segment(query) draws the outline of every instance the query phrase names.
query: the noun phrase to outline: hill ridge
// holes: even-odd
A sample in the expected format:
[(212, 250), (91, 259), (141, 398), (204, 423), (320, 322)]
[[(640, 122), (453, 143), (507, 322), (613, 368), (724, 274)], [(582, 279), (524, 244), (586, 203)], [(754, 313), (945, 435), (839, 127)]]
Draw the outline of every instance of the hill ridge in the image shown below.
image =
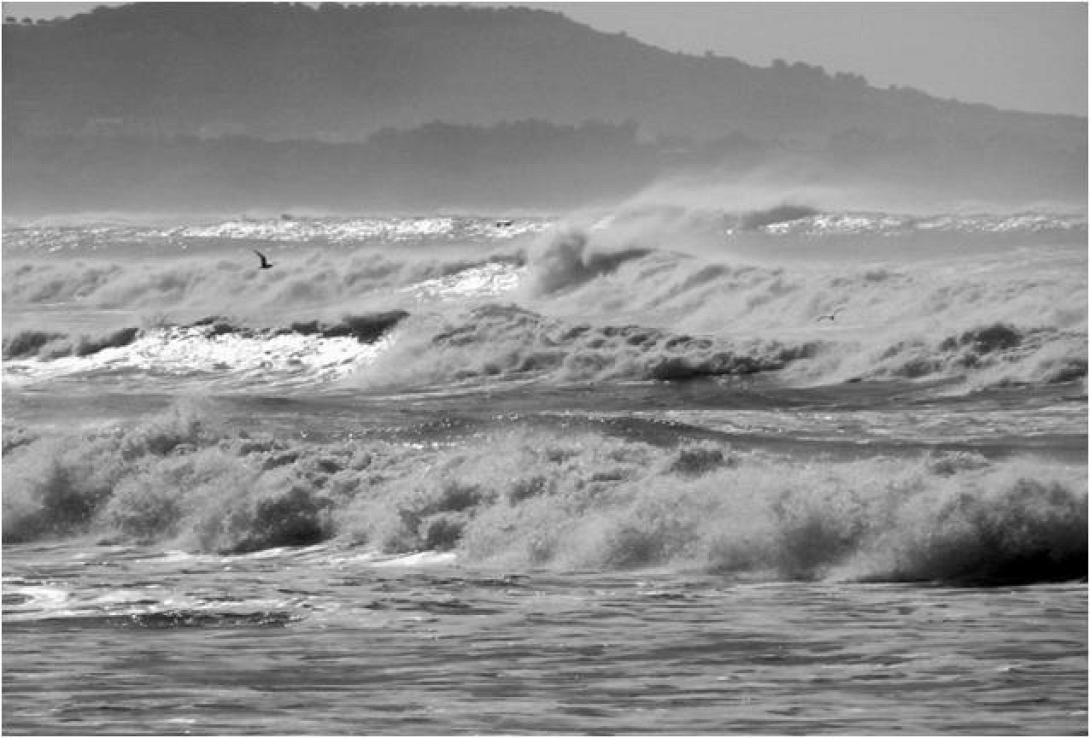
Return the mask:
[(706, 140), (734, 131), (764, 138), (826, 136), (856, 127), (905, 133), (923, 127), (968, 125), (1003, 118), (1037, 126), (1065, 128), (1085, 119), (1036, 113), (1005, 112), (988, 105), (941, 100), (910, 88), (878, 89), (861, 76), (798, 63), (756, 68), (731, 57), (686, 55), (667, 51), (622, 34), (602, 33), (551, 11), (513, 7), (365, 5), (359, 6), (246, 3), (235, 4), (147, 3), (100, 9), (59, 22), (29, 26), (8, 23), (4, 28), (4, 102), (24, 129), (72, 133), (119, 118), (171, 133), (205, 134), (245, 133), (267, 138), (315, 138), (357, 142), (383, 127), (413, 128), (434, 120), (481, 125), (535, 118), (558, 123), (638, 121), (646, 135), (690, 136)]

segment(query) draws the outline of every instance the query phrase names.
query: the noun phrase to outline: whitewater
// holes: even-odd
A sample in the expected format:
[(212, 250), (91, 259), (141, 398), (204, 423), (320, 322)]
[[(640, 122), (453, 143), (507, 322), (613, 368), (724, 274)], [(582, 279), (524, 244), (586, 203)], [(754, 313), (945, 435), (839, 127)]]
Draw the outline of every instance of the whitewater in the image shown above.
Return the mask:
[[(3, 235), (3, 730), (8, 733), (871, 733), (1086, 734), (1087, 726), (1087, 223), (1085, 212), (899, 212), (778, 204), (757, 209), (639, 203), (570, 215), (333, 216), (310, 214), (5, 219)], [(276, 266), (260, 271), (255, 248)]]

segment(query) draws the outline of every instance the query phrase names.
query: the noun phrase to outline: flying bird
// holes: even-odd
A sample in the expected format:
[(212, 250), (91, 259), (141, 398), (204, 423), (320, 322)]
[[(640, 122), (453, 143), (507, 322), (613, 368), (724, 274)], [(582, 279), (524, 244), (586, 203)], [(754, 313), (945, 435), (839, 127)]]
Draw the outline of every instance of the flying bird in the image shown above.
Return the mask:
[(261, 261), (260, 268), (263, 269), (267, 269), (272, 268), (273, 264), (268, 261), (265, 255), (255, 249), (254, 248), (254, 253), (257, 254)]
[(829, 313), (818, 316), (816, 320), (818, 321), (825, 320), (834, 321), (841, 308), (837, 308)]

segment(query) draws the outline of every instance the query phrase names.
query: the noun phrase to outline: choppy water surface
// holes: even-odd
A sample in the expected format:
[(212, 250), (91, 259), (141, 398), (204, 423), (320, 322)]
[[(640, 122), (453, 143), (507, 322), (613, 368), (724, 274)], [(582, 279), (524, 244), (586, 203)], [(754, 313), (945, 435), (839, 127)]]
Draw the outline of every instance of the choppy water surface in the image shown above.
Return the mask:
[[(8, 733), (1086, 733), (1087, 725), (1086, 223), (1080, 216), (812, 213), (794, 208), (785, 222), (768, 213), (730, 214), (648, 209), (571, 224), (543, 218), (308, 218), (157, 224), (7, 224), (4, 235), (3, 728)], [(254, 246), (278, 266), (257, 271)]]
[(895, 585), (804, 583), (744, 584), (687, 572), (483, 572), (436, 563), (411, 565), (322, 548), (239, 557), (190, 557), (151, 550), (54, 546), (8, 552), (6, 566), (38, 574), (7, 584), (4, 641), (5, 731), (28, 732), (270, 732), (301, 733), (621, 732), (1076, 733), (1085, 727), (1086, 586), (1053, 585), (977, 590)]

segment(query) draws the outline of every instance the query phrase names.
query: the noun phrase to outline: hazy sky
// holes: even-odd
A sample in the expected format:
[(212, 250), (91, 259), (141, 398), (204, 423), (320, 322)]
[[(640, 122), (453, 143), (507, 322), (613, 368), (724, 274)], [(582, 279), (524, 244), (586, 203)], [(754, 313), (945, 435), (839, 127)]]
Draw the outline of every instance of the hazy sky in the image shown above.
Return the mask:
[(1087, 114), (1087, 4), (1081, 3), (575, 3), (541, 4), (602, 30), (625, 31), (635, 37), (669, 50), (702, 53), (707, 50), (766, 67), (776, 58), (825, 66), (826, 70), (862, 73), (874, 85), (905, 84), (935, 95), (1023, 110)]
[[(768, 66), (774, 58), (820, 65), (831, 71), (862, 73), (874, 85), (900, 84), (916, 87), (930, 94), (1022, 110), (1087, 114), (1087, 5), (1083, 3), (849, 3), (739, 2), (677, 3), (579, 2), (575, 3), (517, 3), (556, 10), (605, 32), (624, 31), (636, 38), (669, 50), (700, 54), (708, 50), (760, 66)], [(101, 3), (76, 2), (4, 3), (4, 14), (39, 18), (83, 12)]]

